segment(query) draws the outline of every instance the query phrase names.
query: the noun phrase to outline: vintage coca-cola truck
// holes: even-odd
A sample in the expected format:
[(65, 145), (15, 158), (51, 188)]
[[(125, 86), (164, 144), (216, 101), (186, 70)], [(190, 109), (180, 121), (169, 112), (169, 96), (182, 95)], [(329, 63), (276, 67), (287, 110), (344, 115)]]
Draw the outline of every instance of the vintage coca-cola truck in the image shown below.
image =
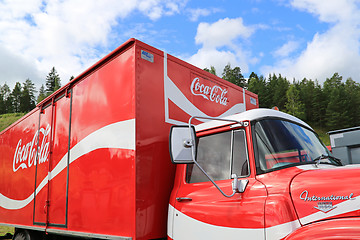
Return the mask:
[(290, 115), (270, 109), (258, 109), (257, 95), (236, 86), (137, 40), (131, 39), (71, 82), (39, 104), (37, 108), (0, 134), (0, 221), (2, 225), (17, 227), (13, 238), (30, 240), (66, 236), (106, 239), (308, 239), (360, 239), (360, 189), (356, 186), (360, 183), (359, 166), (344, 166), (330, 154), (309, 125)]
[(171, 162), (169, 153), (168, 138), (171, 124), (186, 123), (190, 116), (197, 115), (213, 117), (221, 117), (258, 107), (257, 96), (252, 93), (137, 40), (130, 39), (79, 76), (43, 101), (31, 112), (8, 128), (0, 134), (0, 224), (16, 227), (15, 239), (37, 239), (40, 233), (67, 235), (105, 239), (153, 239), (166, 237), (169, 199), (174, 181), (175, 167)]

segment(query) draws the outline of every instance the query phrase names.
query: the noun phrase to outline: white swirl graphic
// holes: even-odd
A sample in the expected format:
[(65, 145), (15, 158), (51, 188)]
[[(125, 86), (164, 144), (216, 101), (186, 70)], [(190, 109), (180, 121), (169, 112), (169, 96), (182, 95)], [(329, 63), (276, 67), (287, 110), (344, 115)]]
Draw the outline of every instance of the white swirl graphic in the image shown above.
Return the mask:
[[(90, 134), (75, 145), (70, 151), (70, 159), (69, 164), (70, 164), (82, 156), (97, 149), (112, 148), (135, 150), (135, 119), (132, 119), (123, 121), (108, 125)], [(23, 208), (33, 201), (34, 197), (34, 191), (30, 196), (23, 200), (15, 200), (7, 197), (0, 193), (0, 207), (11, 210), (15, 210)], [(44, 178), (36, 189), (36, 193), (38, 193), (47, 185), (49, 181), (55, 177), (67, 167), (68, 154), (66, 153), (48, 176)]]
[[(167, 55), (164, 51), (164, 82), (165, 118), (165, 122), (173, 124), (183, 124), (187, 122), (181, 122), (170, 118), (169, 109), (169, 100), (186, 113), (191, 116), (215, 117), (220, 118), (242, 112), (246, 111), (246, 107), (244, 103), (240, 103), (236, 104), (229, 109), (223, 113), (217, 116), (210, 116), (206, 114), (198, 108), (188, 99), (185, 96), (177, 86), (173, 82), (168, 76), (167, 71)], [(212, 89), (199, 85), (198, 88), (203, 92), (211, 91), (208, 93), (213, 100), (210, 101), (217, 101), (219, 104), (222, 100), (224, 104), (227, 101), (225, 94), (227, 93), (226, 89), (225, 91), (218, 86), (216, 86)], [(195, 87), (197, 81), (195, 77), (192, 83), (193, 83)], [(243, 88), (243, 99), (245, 99), (245, 91)], [(221, 90), (221, 95), (216, 93)], [(207, 99), (208, 97), (204, 95), (203, 98)]]

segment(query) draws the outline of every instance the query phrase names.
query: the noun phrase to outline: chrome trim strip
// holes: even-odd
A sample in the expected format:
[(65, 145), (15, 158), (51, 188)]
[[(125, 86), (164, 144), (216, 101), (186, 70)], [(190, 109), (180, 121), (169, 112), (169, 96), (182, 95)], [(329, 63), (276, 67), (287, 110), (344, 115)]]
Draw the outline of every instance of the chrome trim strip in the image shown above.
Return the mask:
[(126, 240), (132, 240), (132, 237), (127, 237), (110, 235), (96, 234), (92, 233), (88, 233), (72, 231), (63, 230), (55, 229), (47, 229), (46, 231), (49, 233), (61, 234), (62, 235), (73, 236), (84, 237), (102, 239), (107, 239)]
[[(59, 234), (63, 235), (72, 236), (85, 237), (89, 238), (106, 239), (125, 240), (132, 240), (132, 237), (126, 237), (120, 236), (108, 235), (89, 233), (72, 231), (56, 229), (46, 229), (46, 232), (55, 234)], [(0, 223), (0, 226), (15, 227), (13, 228), (32, 230), (43, 232), (45, 232), (45, 228), (30, 226), (19, 225), (13, 224)]]

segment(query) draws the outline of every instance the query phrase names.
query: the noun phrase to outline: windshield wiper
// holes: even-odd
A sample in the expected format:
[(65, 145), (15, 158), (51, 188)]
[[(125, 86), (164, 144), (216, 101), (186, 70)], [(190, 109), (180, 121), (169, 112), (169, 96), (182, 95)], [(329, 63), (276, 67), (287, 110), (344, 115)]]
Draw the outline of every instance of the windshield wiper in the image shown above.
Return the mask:
[(329, 158), (330, 158), (341, 166), (343, 166), (343, 164), (341, 160), (341, 159), (335, 157), (330, 155), (326, 156)]
[(321, 154), (321, 155), (317, 157), (314, 160), (313, 158), (313, 163), (314, 161), (317, 168), (321, 162), (322, 159), (327, 159), (325, 158), (333, 160), (334, 162), (341, 166), (343, 166), (343, 165), (340, 159), (337, 158), (330, 155)]

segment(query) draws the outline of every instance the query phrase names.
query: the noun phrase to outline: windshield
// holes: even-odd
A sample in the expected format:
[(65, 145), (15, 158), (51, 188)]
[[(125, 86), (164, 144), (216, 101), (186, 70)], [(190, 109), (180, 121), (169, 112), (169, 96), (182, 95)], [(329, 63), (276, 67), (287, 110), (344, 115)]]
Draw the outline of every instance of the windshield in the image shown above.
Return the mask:
[(261, 173), (272, 171), (276, 169), (294, 166), (297, 165), (317, 162), (340, 165), (337, 161), (330, 157), (330, 153), (327, 148), (323, 145), (314, 132), (301, 126), (287, 121), (275, 119), (269, 119), (265, 120), (262, 120), (256, 123), (254, 128), (257, 151), (256, 163), (257, 165), (257, 170)]

